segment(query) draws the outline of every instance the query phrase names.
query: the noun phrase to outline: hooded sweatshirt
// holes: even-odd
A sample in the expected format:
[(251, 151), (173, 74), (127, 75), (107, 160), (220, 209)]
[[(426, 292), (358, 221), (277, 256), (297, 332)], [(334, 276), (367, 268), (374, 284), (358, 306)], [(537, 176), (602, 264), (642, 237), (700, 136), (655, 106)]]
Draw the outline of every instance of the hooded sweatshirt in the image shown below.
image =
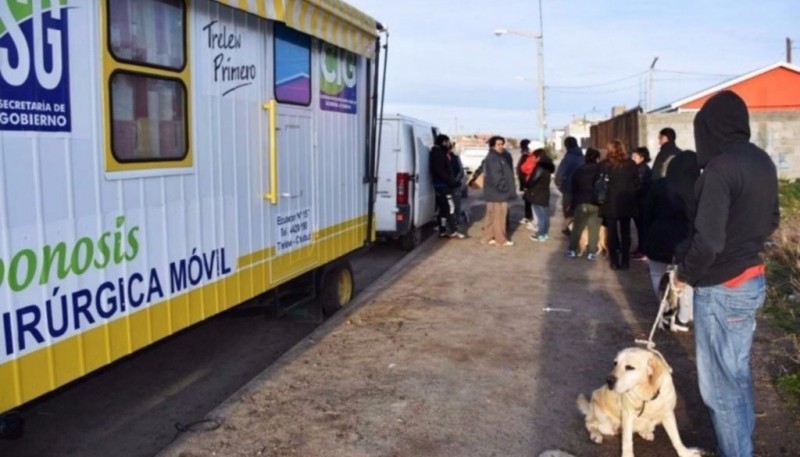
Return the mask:
[(572, 194), (572, 181), (574, 174), (580, 166), (584, 164), (584, 157), (581, 148), (577, 147), (568, 149), (558, 166), (556, 173), (555, 180), (556, 185), (560, 192), (564, 194)]
[(720, 285), (738, 276), (750, 268), (763, 264), (760, 254), (768, 237), (779, 225), (778, 184), (776, 167), (767, 153), (750, 142), (749, 116), (744, 101), (732, 91), (723, 91), (710, 98), (695, 117), (694, 126), (698, 163), (703, 170), (695, 186), (696, 208), (692, 238), (687, 250), (678, 266), (678, 276), (680, 280), (694, 286), (705, 287)]

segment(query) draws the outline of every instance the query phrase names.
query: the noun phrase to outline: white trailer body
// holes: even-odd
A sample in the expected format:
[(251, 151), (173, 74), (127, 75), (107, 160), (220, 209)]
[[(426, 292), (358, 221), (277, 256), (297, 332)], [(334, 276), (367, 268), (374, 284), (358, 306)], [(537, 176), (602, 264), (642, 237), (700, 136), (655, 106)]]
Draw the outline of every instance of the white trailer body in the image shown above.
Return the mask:
[(374, 19), (337, 0), (0, 0), (0, 413), (16, 407), (159, 340), (295, 278), (328, 265), (369, 243), (375, 236), (371, 221), (373, 101), (377, 31)]

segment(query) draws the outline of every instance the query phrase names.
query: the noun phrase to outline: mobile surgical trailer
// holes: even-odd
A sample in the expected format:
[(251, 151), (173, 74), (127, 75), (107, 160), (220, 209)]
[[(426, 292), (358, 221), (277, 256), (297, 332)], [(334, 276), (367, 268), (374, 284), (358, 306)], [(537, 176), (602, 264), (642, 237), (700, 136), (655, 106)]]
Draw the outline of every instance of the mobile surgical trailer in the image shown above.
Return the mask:
[(21, 405), (189, 326), (304, 275), (315, 274), (328, 313), (349, 302), (353, 292), (352, 274), (345, 257), (374, 240), (373, 217), (379, 26), (374, 19), (339, 0), (0, 0), (0, 414)]

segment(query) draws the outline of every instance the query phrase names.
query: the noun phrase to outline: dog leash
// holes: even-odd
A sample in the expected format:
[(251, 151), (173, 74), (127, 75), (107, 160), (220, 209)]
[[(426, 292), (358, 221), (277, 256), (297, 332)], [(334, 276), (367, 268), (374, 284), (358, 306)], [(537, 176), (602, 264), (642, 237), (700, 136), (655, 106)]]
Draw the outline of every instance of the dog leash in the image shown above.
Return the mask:
[(674, 287), (675, 273), (675, 269), (673, 268), (668, 271), (669, 280), (663, 296), (660, 302), (659, 308), (654, 322), (647, 340), (636, 339), (635, 342), (638, 344), (644, 345), (646, 349), (657, 355), (666, 365), (670, 373), (672, 373), (672, 368), (667, 362), (665, 357), (656, 349), (656, 345), (653, 340), (655, 332), (661, 319), (667, 303), (667, 298)]

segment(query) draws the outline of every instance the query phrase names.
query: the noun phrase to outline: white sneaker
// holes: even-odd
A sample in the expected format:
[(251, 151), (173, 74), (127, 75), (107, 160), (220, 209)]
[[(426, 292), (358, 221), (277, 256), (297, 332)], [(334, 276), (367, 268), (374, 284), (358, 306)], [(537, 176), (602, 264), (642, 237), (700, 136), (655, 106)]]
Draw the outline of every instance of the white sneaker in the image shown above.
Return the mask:
[(509, 247), (509, 246), (513, 246), (516, 244), (513, 241), (509, 240), (507, 240), (502, 246)]
[(533, 231), (538, 230), (538, 227), (531, 222), (527, 222), (526, 224), (526, 228), (529, 230)]
[(526, 224), (530, 224), (531, 222), (532, 221), (526, 218), (524, 218), (519, 221), (520, 225)]

